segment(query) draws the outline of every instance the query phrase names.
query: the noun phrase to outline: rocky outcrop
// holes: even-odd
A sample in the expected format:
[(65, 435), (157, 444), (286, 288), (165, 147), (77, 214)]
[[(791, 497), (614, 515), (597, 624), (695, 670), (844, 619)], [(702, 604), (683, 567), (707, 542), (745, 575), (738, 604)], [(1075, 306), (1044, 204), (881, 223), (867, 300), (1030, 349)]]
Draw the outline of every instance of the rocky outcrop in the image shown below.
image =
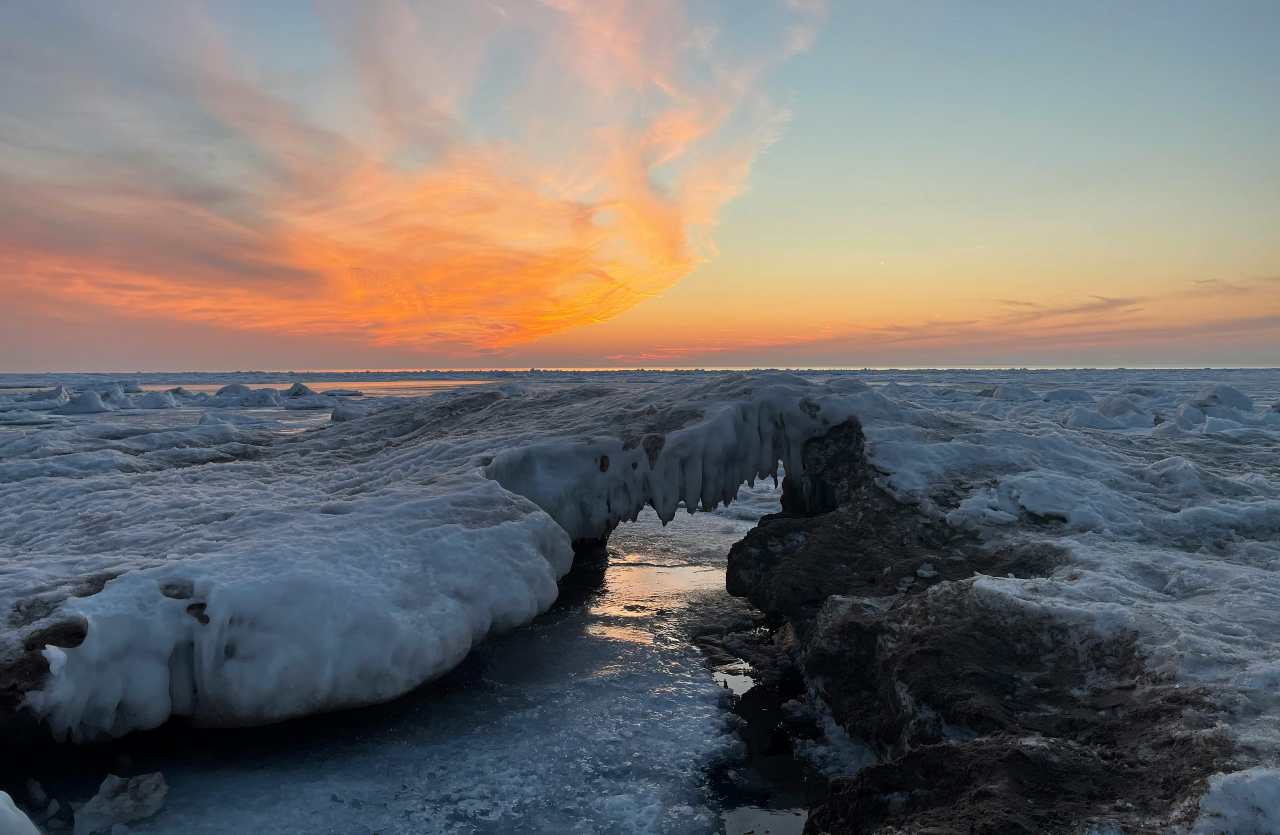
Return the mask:
[(875, 472), (866, 459), (862, 429), (856, 421), (848, 421), (806, 444), (802, 454), (804, 477), (787, 477), (783, 484), (782, 513), (765, 517), (749, 535), (730, 549), (726, 580), (729, 593), (744, 597), (772, 618), (805, 625), (831, 593), (888, 593), (902, 584), (913, 584), (922, 567), (932, 580), (947, 575), (936, 572), (939, 565), (950, 575), (960, 576), (964, 569), (947, 567), (947, 559), (962, 536), (940, 524), (930, 524), (875, 485)]
[(729, 593), (744, 597), (769, 616), (804, 630), (831, 594), (883, 597), (918, 592), (940, 583), (983, 574), (1024, 577), (1045, 575), (1066, 560), (1061, 550), (1045, 545), (984, 547), (979, 539), (920, 513), (916, 507), (899, 502), (876, 483), (877, 472), (867, 459), (862, 428), (852, 419), (804, 445), (804, 477), (783, 481), (782, 513), (768, 516), (730, 551), (726, 579)]
[(989, 605), (972, 579), (940, 584), (930, 592), (893, 598), (832, 598), (816, 619), (800, 662), (814, 696), (821, 698), (848, 732), (874, 749), (882, 764), (834, 785), (831, 798), (814, 814), (814, 832), (875, 832), (888, 825), (920, 831), (1015, 833), (1079, 832), (1084, 822), (1122, 826), (1177, 816), (1179, 803), (1198, 794), (1203, 778), (1225, 763), (1226, 745), (1214, 732), (1211, 706), (1202, 694), (1148, 674), (1131, 639), (1092, 636), (1058, 620)]
[(851, 420), (804, 447), (804, 477), (785, 484), (783, 512), (767, 518), (729, 553), (728, 591), (747, 598), (776, 624), (775, 642), (803, 680), (808, 699), (820, 704), (850, 736), (875, 752), (878, 764), (832, 782), (829, 796), (813, 809), (807, 831), (814, 833), (1026, 833), (1081, 832), (1089, 825), (1135, 828), (1168, 826), (1190, 812), (1207, 776), (1226, 763), (1228, 744), (1215, 731), (1213, 710), (1204, 695), (1149, 673), (1131, 635), (1096, 635), (1087, 627), (986, 592), (981, 576), (1045, 577), (1069, 559), (1057, 546), (1032, 542), (989, 543), (953, 529), (894, 498), (876, 484), (877, 473), (867, 460), (861, 428)]

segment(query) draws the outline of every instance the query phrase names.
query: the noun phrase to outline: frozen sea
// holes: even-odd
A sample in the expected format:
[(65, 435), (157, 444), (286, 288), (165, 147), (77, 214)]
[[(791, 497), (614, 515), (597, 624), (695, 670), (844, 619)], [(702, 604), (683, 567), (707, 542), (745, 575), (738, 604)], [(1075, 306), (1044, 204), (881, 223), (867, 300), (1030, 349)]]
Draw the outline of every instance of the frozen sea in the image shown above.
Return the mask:
[[(777, 499), (769, 481), (740, 486), (794, 461), (802, 440), (853, 414), (861, 420), (886, 489), (953, 525), (990, 537), (1032, 537), (1061, 544), (1073, 559), (1047, 579), (982, 578), (975, 588), (985, 605), (1051, 616), (1089, 634), (1133, 634), (1153, 670), (1212, 690), (1241, 754), (1241, 772), (1204, 806), (1231, 811), (1276, 791), (1269, 771), (1280, 759), (1280, 372), (1272, 369), (730, 373), (281, 373), (0, 376), (0, 612), (8, 611), (7, 653), (59, 618), (88, 627), (83, 644), (45, 649), (53, 678), (31, 701), (57, 735), (89, 741), (158, 727), (174, 714), (214, 728), (294, 720), (273, 727), (126, 736), (131, 771), (163, 770), (173, 789), (163, 814), (134, 829), (152, 832), (701, 832), (762, 830), (714, 791), (710, 770), (738, 755), (726, 694), (687, 637), (689, 619), (722, 600), (724, 554)], [(572, 557), (570, 542), (618, 523), (604, 577), (556, 598)], [(101, 773), (45, 775), (87, 796)], [(801, 823), (790, 808), (767, 825), (776, 834)], [(738, 493), (739, 502), (689, 518), (684, 506), (714, 507)], [(297, 716), (391, 701), (383, 706), (301, 720)]]
[(486, 641), (452, 674), (390, 704), (305, 719), (267, 728), (208, 731), (165, 728), (94, 749), (78, 762), (49, 760), (31, 771), (55, 797), (88, 797), (107, 770), (165, 773), (171, 791), (162, 814), (131, 827), (137, 833), (554, 833), (800, 833), (805, 814), (783, 793), (771, 809), (768, 796), (728, 800), (711, 778), (712, 770), (735, 766), (742, 754), (730, 725), (729, 694), (689, 638), (689, 628), (711, 607), (729, 606), (723, 588), (725, 554), (762, 513), (776, 511), (777, 491), (767, 482), (743, 492), (732, 508), (694, 516), (682, 514), (664, 528), (651, 510), (614, 533), (608, 567), (571, 576), (560, 601), (531, 624)]

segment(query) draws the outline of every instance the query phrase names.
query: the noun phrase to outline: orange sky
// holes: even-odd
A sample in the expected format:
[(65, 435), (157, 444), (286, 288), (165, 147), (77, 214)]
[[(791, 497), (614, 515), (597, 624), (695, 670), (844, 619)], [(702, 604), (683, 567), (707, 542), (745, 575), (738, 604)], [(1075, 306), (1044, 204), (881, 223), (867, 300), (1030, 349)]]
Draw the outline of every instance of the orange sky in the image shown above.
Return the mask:
[[(1008, 44), (983, 42), (971, 63), (943, 63), (957, 39), (938, 22), (807, 0), (743, 6), (614, 0), (532, 0), (469, 6), (400, 2), (244, 11), (196, 3), (113, 10), (98, 4), (0, 13), (0, 35), (11, 77), (0, 103), (0, 297), (17, 321), (0, 340), (0, 370), (63, 368), (479, 366), (1280, 363), (1280, 178), (1275, 160), (1259, 153), (1276, 114), (1253, 115), (1277, 82), (1264, 71), (1237, 84), (1239, 111), (1215, 105), (1213, 134), (1162, 139), (1160, 120), (1198, 97), (1205, 76), (1246, 72), (1225, 56), (1149, 55), (1149, 62), (1182, 60), (1185, 80), (1148, 68), (1111, 68), (1133, 88), (1072, 99), (1096, 81), (1083, 77), (1059, 95), (1024, 80), (1063, 66), (980, 63)], [(1142, 90), (1142, 70), (1188, 88), (1162, 102)], [(957, 73), (979, 75), (955, 94), (972, 100), (933, 99)], [(1147, 102), (1147, 122), (1124, 123), (1128, 96)], [(987, 38), (1003, 37), (984, 21), (956, 20)], [(1068, 22), (1036, 19), (1065, 41)], [(1125, 19), (1096, 21), (1124, 34)]]

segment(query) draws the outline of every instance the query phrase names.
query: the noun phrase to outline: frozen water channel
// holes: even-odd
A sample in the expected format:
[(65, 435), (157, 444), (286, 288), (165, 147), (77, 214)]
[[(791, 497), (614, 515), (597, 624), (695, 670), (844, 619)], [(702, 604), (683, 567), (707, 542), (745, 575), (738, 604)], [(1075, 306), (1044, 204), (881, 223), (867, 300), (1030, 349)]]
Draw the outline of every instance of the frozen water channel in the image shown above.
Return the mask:
[(172, 788), (160, 815), (132, 826), (135, 833), (693, 833), (800, 832), (804, 816), (795, 809), (767, 810), (725, 802), (708, 777), (713, 765), (738, 757), (740, 744), (731, 729), (728, 694), (689, 639), (689, 626), (710, 607), (733, 605), (723, 592), (725, 554), (762, 514), (776, 510), (778, 492), (769, 484), (757, 484), (730, 507), (692, 516), (682, 513), (664, 529), (651, 510), (613, 534), (607, 569), (574, 571), (555, 607), (532, 624), (486, 642), (447, 677), (389, 705), (307, 719), (267, 728), (226, 731), (159, 731), (138, 735), (90, 752), (75, 775), (47, 775), (48, 787), (65, 797), (87, 797), (106, 770), (163, 771)]

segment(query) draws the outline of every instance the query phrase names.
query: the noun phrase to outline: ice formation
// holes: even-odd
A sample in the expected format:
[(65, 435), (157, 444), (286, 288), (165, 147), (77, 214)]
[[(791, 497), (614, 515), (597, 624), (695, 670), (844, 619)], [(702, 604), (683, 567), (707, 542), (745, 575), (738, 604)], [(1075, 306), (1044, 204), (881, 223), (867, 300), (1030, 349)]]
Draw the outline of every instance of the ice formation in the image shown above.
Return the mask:
[(1226, 832), (1235, 835), (1266, 835), (1280, 831), (1280, 769), (1256, 767), (1237, 772), (1214, 775), (1210, 780), (1210, 787), (1200, 802), (1200, 816), (1192, 835), (1219, 835)]
[[(58, 735), (85, 739), (153, 726), (178, 713), (208, 724), (250, 724), (392, 697), (450, 668), (485, 634), (525, 622), (552, 602), (576, 540), (598, 538), (651, 504), (665, 520), (681, 506), (710, 508), (730, 498), (742, 482), (774, 474), (780, 461), (796, 473), (801, 442), (854, 415), (862, 422), (885, 488), (948, 524), (985, 535), (1049, 539), (1067, 549), (1073, 560), (1046, 579), (982, 579), (983, 598), (1012, 612), (1051, 613), (1094, 633), (1132, 633), (1155, 670), (1210, 689), (1231, 716), (1235, 741), (1263, 762), (1280, 754), (1279, 631), (1274, 614), (1280, 591), (1280, 415), (1269, 406), (1280, 393), (1280, 374), (1240, 372), (1129, 372), (824, 374), (532, 376), (422, 399), (364, 398), (310, 392), (230, 388), (212, 396), (170, 391), (180, 413), (196, 410), (219, 416), (182, 425), (118, 425), (90, 415), (56, 416), (51, 423), (5, 429), (0, 442), (0, 537), (6, 548), (0, 613), (8, 611), (7, 653), (55, 621), (84, 624), (83, 643), (45, 649), (52, 675), (28, 700)], [(0, 413), (53, 411), (92, 394), (115, 419), (140, 399), (125, 390), (67, 387), (0, 401)], [(294, 403), (333, 410), (332, 424), (301, 435), (282, 429)], [(267, 420), (239, 415), (269, 401)]]
[(17, 808), (12, 799), (6, 792), (0, 790), (0, 835), (39, 835), (39, 831), (27, 816)]
[(93, 835), (97, 833), (112, 833), (118, 831), (117, 827), (154, 816), (162, 807), (168, 792), (168, 787), (162, 774), (150, 773), (127, 779), (110, 774), (101, 784), (98, 792), (75, 812), (74, 835)]
[(76, 396), (64, 405), (57, 407), (54, 411), (60, 414), (86, 414), (99, 413), (111, 410), (112, 406), (108, 405), (109, 399), (105, 400), (99, 392), (93, 391), (87, 391)]
[[(551, 604), (572, 559), (571, 539), (600, 537), (650, 503), (669, 520), (680, 502), (711, 507), (734, 495), (742, 481), (775, 473), (779, 459), (791, 462), (798, 442), (848, 415), (852, 402), (789, 379), (737, 377), (693, 386), (484, 390), (408, 403), (301, 437), (281, 437), (220, 421), (183, 429), (143, 432), (55, 431), (19, 438), (0, 448), (0, 503), (21, 510), (0, 518), (0, 535), (24, 556), (10, 566), (1, 604), (9, 610), (37, 596), (62, 619), (85, 624), (86, 637), (75, 647), (48, 646), (49, 683), (27, 700), (59, 736), (83, 739), (157, 726), (175, 713), (208, 724), (249, 724), (391, 698), (452, 667), (488, 632), (524, 623)], [(89, 596), (67, 598), (86, 575), (106, 585)], [(104, 520), (93, 525), (65, 525), (66, 518)], [(25, 624), (24, 635), (49, 622), (47, 617)]]

